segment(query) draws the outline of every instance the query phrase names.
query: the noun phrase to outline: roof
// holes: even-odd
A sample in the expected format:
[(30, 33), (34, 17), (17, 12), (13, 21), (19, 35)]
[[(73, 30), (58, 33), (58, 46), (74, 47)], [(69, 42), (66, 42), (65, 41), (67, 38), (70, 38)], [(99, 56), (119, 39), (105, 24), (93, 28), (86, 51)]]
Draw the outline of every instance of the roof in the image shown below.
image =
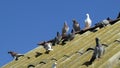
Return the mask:
[[(91, 47), (95, 47), (95, 38), (97, 37), (99, 38), (101, 43), (109, 45), (107, 46), (109, 47), (105, 47), (105, 53), (100, 59), (96, 60), (90, 65), (89, 64), (88, 68), (108, 68), (110, 67), (115, 68), (119, 68), (120, 66), (120, 44), (119, 42), (115, 42), (116, 39), (119, 39), (120, 41), (120, 21), (118, 21), (118, 22), (112, 25), (109, 25), (105, 27), (100, 29), (95, 32), (88, 31), (83, 34), (77, 34), (73, 40), (72, 41), (68, 41), (64, 46), (59, 45), (53, 46), (53, 48), (54, 50), (49, 53), (51, 54), (44, 54), (45, 51), (44, 48), (40, 47), (40, 46), (32, 50), (27, 53), (26, 53), (24, 57), (19, 57), (21, 58), (17, 61), (14, 61), (14, 60), (3, 66), (2, 68), (26, 68), (30, 65), (34, 65), (35, 67), (36, 68), (51, 68), (52, 64), (55, 62), (57, 62), (57, 68), (86, 68), (87, 66), (82, 64), (86, 63), (85, 62), (89, 61), (92, 55), (93, 51), (89, 51), (84, 53), (85, 54), (76, 53), (79, 52), (84, 52), (87, 48)], [(36, 57), (36, 52), (40, 53), (44, 53), (41, 55)], [(29, 56), (30, 58), (31, 59), (27, 59), (26, 56)], [(56, 59), (57, 61), (53, 60)], [(41, 63), (44, 62), (46, 63)], [(113, 64), (114, 62), (114, 66)]]

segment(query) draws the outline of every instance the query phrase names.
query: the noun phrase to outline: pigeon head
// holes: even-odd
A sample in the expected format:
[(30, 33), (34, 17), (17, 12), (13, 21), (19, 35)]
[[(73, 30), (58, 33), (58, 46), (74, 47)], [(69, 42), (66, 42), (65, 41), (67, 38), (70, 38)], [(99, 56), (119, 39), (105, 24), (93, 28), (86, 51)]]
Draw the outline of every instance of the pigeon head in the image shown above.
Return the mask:
[(99, 41), (99, 38), (96, 38), (96, 41)]
[(87, 16), (89, 16), (88, 12), (86, 15)]
[(11, 51), (9, 51), (8, 54), (13, 52)]
[(67, 26), (67, 22), (65, 20), (64, 25), (65, 26)]
[(72, 20), (74, 24), (76, 21), (75, 19)]
[(107, 19), (108, 20), (110, 20), (109, 16)]
[(71, 33), (74, 33), (74, 30), (72, 28)]
[(59, 32), (57, 32), (57, 36), (59, 36)]
[(96, 46), (100, 45), (99, 44), (99, 38), (96, 38)]

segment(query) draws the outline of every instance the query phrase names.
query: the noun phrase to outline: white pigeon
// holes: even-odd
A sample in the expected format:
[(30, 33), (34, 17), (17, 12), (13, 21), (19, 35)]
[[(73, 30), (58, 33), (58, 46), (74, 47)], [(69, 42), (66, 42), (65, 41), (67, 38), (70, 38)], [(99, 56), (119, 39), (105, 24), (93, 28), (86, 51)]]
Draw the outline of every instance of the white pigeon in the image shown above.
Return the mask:
[(52, 68), (58, 68), (56, 67), (57, 63), (55, 61), (52, 65)]
[(90, 18), (88, 13), (86, 14), (87, 18), (85, 20), (85, 29), (87, 29), (91, 27), (92, 21)]
[(62, 36), (66, 35), (69, 30), (69, 26), (68, 26), (66, 21), (65, 20), (64, 25), (62, 29)]

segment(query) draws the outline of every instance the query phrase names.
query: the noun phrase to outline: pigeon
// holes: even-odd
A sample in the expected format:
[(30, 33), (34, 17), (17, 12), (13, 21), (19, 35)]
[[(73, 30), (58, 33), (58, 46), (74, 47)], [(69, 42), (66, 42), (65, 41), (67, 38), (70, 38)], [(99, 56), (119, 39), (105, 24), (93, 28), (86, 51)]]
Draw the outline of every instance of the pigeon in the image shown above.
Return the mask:
[(102, 47), (102, 43), (101, 45), (100, 42), (98, 38), (96, 38), (96, 46), (93, 53), (91, 60), (90, 58), (90, 63), (91, 63), (96, 59), (101, 58), (101, 57), (105, 52), (105, 50), (103, 46)]
[(9, 54), (16, 60), (18, 60), (19, 56), (20, 57), (25, 55), (21, 54), (11, 51), (9, 51), (8, 54)]
[(66, 36), (66, 35), (69, 30), (69, 25), (68, 27), (67, 22), (64, 22), (64, 25), (62, 29), (62, 35), (63, 37)]
[(78, 22), (74, 19), (72, 20), (73, 22), (73, 28), (75, 32), (75, 33), (80, 32), (80, 26)]
[(89, 29), (91, 27), (92, 21), (90, 18), (89, 14), (88, 13), (86, 14), (87, 18), (85, 20), (85, 26), (84, 30)]

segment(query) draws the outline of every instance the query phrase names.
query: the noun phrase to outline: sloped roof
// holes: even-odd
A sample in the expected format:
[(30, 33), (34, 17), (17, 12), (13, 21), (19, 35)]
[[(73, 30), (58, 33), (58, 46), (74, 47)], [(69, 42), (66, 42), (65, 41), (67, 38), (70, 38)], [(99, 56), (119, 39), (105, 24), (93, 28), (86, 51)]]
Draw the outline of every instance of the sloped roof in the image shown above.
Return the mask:
[[(27, 53), (26, 53), (24, 57), (19, 57), (21, 58), (17, 61), (14, 61), (14, 60), (7, 64), (2, 67), (3, 68), (26, 68), (30, 65), (34, 65), (35, 67), (36, 68), (51, 68), (53, 62), (57, 62), (57, 68), (86, 68), (87, 66), (82, 64), (86, 63), (85, 62), (89, 61), (92, 55), (93, 51), (89, 51), (83, 54), (76, 53), (79, 52), (84, 52), (87, 48), (96, 46), (95, 45), (95, 38), (97, 37), (99, 38), (101, 43), (109, 45), (107, 46), (109, 47), (105, 47), (106, 51), (104, 55), (99, 59), (95, 60), (92, 64), (87, 67), (90, 68), (108, 68), (110, 67), (115, 68), (119, 68), (120, 66), (120, 44), (119, 42), (115, 42), (116, 39), (119, 39), (120, 41), (120, 21), (118, 21), (118, 22), (112, 25), (109, 25), (96, 31), (97, 32), (92, 32), (88, 31), (83, 34), (79, 35), (78, 33), (75, 37), (76, 38), (71, 41), (68, 41), (64, 46), (60, 45), (53, 46), (53, 48), (54, 50), (49, 53), (51, 54), (44, 54), (45, 50), (41, 47), (38, 47), (32, 50)], [(43, 54), (35, 58), (36, 52), (43, 53)], [(28, 59), (25, 57), (28, 56), (32, 58)], [(53, 61), (54, 58), (58, 60), (57, 61)], [(45, 62), (47, 64), (45, 64), (41, 62)]]

